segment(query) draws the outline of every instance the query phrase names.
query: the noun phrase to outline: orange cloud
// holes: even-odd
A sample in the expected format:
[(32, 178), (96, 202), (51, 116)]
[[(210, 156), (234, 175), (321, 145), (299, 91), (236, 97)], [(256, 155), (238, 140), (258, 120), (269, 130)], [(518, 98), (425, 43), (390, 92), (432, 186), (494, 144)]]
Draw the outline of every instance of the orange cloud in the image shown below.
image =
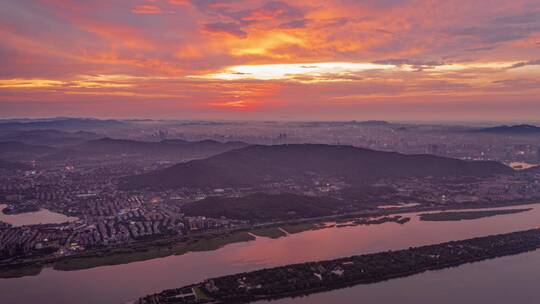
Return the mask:
[(169, 0), (169, 3), (176, 5), (185, 5), (189, 4), (189, 0)]
[(152, 5), (138, 5), (132, 9), (132, 12), (136, 14), (159, 14), (163, 13), (163, 12), (160, 7)]
[(220, 108), (239, 109), (245, 109), (249, 106), (253, 105), (253, 103), (248, 101), (240, 100), (236, 100), (238, 101), (230, 101), (218, 103), (210, 103), (209, 106), (214, 107)]

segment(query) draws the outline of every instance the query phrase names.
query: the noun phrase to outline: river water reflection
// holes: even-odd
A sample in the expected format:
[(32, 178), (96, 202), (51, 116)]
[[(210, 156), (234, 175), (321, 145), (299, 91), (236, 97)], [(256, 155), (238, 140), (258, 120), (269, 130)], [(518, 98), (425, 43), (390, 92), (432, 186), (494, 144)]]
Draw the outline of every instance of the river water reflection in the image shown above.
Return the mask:
[[(143, 295), (200, 281), (210, 277), (305, 261), (329, 259), (351, 255), (403, 248), (533, 228), (540, 225), (540, 204), (528, 205), (533, 211), (458, 222), (420, 222), (416, 214), (408, 214), (413, 219), (406, 224), (386, 223), (380, 225), (331, 228), (304, 232), (277, 239), (258, 238), (254, 241), (232, 244), (214, 251), (192, 253), (115, 266), (107, 266), (75, 271), (58, 271), (47, 269), (37, 276), (9, 279), (0, 279), (0, 298), (2, 303), (122, 303)], [(466, 288), (474, 291), (464, 303), (471, 303), (470, 299), (481, 299), (481, 294), (501, 282), (505, 282), (501, 276), (507, 272), (515, 275), (507, 286), (512, 288), (517, 284), (526, 288), (540, 279), (538, 272), (540, 264), (539, 251), (531, 253), (463, 266), (457, 268), (425, 273), (407, 278), (313, 295), (309, 297), (282, 300), (273, 303), (395, 303), (401, 297), (417, 301), (404, 301), (400, 303), (454, 303), (459, 301), (442, 301), (445, 296), (466, 296), (450, 294)], [(418, 300), (426, 294), (430, 295), (429, 302)], [(513, 271), (508, 265), (513, 265), (525, 273)], [(483, 281), (471, 285), (472, 279)], [(456, 283), (448, 288), (441, 284)], [(468, 286), (476, 286), (478, 294)], [(533, 283), (521, 282), (533, 279)], [(432, 292), (426, 288), (435, 288)]]

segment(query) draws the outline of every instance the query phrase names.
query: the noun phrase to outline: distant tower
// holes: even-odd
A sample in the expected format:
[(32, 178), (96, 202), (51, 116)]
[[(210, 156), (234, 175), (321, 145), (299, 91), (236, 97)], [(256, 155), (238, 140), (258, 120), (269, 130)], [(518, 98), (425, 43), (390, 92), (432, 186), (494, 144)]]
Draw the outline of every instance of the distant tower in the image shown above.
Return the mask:
[(439, 152), (439, 145), (435, 144), (432, 144), (428, 146), (427, 153), (430, 154), (437, 155)]
[(168, 135), (167, 131), (165, 129), (165, 131), (160, 129), (157, 134), (159, 139), (160, 140), (162, 141), (167, 139)]
[(280, 142), (284, 142), (287, 138), (287, 134), (285, 133), (279, 133), (277, 137), (277, 140)]

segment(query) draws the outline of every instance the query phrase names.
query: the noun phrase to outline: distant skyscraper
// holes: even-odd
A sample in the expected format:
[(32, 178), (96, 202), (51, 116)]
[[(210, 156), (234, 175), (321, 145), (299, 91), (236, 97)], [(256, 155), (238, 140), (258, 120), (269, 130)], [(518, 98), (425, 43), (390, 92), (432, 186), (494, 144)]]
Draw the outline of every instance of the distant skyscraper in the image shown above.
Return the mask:
[(158, 134), (156, 134), (159, 139), (160, 140), (162, 141), (167, 139), (168, 135), (168, 134), (167, 130), (161, 130), (161, 129), (156, 133)]
[(430, 154), (437, 155), (439, 152), (439, 145), (435, 144), (430, 144), (432, 145), (429, 145), (427, 149), (427, 153)]

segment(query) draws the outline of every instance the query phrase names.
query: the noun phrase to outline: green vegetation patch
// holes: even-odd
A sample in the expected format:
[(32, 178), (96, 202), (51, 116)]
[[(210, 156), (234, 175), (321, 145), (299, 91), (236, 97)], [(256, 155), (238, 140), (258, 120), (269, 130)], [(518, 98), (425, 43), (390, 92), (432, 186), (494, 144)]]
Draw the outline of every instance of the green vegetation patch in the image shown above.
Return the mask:
[(76, 270), (108, 265), (115, 265), (147, 260), (174, 255), (181, 255), (188, 252), (207, 251), (215, 250), (232, 243), (243, 242), (254, 240), (255, 238), (246, 232), (235, 232), (229, 234), (220, 236), (210, 235), (193, 239), (189, 241), (166, 245), (154, 245), (142, 246), (131, 248), (113, 249), (97, 253), (68, 258), (55, 262), (53, 266), (55, 270)]
[(194, 287), (193, 290), (197, 298), (197, 299), (204, 300), (210, 300), (210, 298), (198, 287)]
[(283, 230), (287, 231), (289, 234), (293, 234), (302, 232), (316, 229), (318, 224), (314, 223), (310, 223), (289, 224), (282, 226), (281, 226)]
[(278, 227), (266, 227), (264, 228), (256, 229), (251, 231), (254, 235), (264, 237), (272, 238), (274, 239), (282, 237), (288, 235)]
[(33, 265), (31, 266), (27, 266), (15, 268), (0, 268), (0, 278), (15, 278), (27, 276), (34, 276), (39, 275), (42, 269), (41, 266), (37, 266)]
[(421, 221), (451, 221), (470, 220), (507, 214), (512, 214), (524, 212), (532, 210), (532, 208), (527, 208), (525, 209), (515, 209), (493, 210), (467, 211), (454, 211), (444, 212), (430, 213), (420, 214), (419, 216)]

